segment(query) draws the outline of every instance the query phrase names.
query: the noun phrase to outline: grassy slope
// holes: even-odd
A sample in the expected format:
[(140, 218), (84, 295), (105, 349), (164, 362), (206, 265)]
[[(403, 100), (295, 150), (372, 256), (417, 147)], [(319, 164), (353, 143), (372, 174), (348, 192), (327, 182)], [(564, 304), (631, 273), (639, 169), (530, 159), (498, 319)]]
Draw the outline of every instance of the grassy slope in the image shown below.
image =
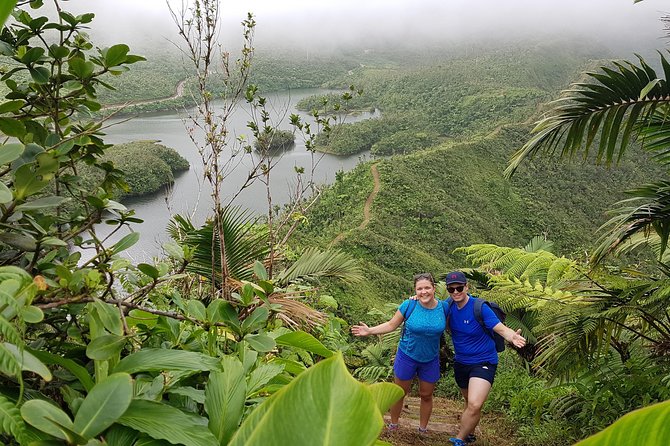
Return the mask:
[[(623, 190), (629, 185), (644, 182), (653, 166), (626, 161), (615, 170), (586, 163), (568, 163), (543, 160), (524, 165), (512, 180), (505, 179), (502, 174), (510, 155), (528, 139), (530, 125), (516, 124), (496, 129), (500, 124), (509, 122), (509, 113), (491, 114), (485, 126), (475, 120), (454, 140), (428, 150), (381, 160), (378, 165), (381, 178), (381, 190), (372, 207), (372, 221), (364, 230), (355, 229), (362, 220), (362, 204), (373, 187), (368, 164), (349, 172), (325, 192), (321, 201), (310, 216), (311, 225), (300, 233), (300, 243), (328, 245), (341, 231), (348, 234), (337, 246), (359, 258), (368, 277), (364, 283), (334, 291), (348, 320), (360, 320), (371, 306), (379, 307), (388, 300), (397, 300), (411, 292), (409, 279), (415, 272), (426, 271), (441, 274), (452, 268), (466, 266), (465, 259), (452, 253), (455, 248), (476, 243), (492, 243), (507, 246), (524, 246), (533, 236), (544, 234), (554, 242), (558, 253), (579, 255), (593, 246), (593, 234), (607, 218), (605, 214), (612, 204), (623, 197)], [(569, 68), (576, 58), (557, 51), (545, 59), (531, 50), (515, 58), (507, 53), (511, 65), (527, 67), (515, 75), (510, 66), (473, 71), (465, 83), (472, 86), (480, 83), (476, 76), (487, 77), (481, 82), (490, 84), (489, 92), (494, 91), (490, 73), (508, 73), (501, 81), (503, 90), (515, 83), (535, 90), (543, 85), (543, 75), (547, 78), (543, 99), (550, 99), (576, 72)], [(440, 72), (452, 66), (446, 63), (440, 67), (422, 68), (417, 83), (425, 85), (425, 79), (439, 79)], [(514, 116), (514, 121), (527, 120), (538, 108), (533, 100), (520, 107), (525, 111)], [(403, 85), (411, 85), (411, 76), (402, 75)], [(450, 75), (452, 91), (461, 88)]]

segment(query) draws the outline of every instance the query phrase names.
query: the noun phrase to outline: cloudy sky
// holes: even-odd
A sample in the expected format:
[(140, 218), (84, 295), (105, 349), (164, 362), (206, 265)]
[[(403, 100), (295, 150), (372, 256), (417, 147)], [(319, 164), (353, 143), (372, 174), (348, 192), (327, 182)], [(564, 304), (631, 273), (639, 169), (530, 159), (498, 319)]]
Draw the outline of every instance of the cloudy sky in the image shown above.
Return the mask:
[[(223, 0), (224, 36), (239, 35), (239, 23), (250, 10), (257, 19), (256, 46), (283, 43), (287, 45), (330, 45), (334, 42), (351, 43), (370, 42), (374, 44), (412, 40), (416, 42), (434, 42), (483, 38), (493, 40), (501, 38), (580, 35), (602, 42), (623, 43), (644, 40), (658, 47), (667, 46), (660, 17), (670, 11), (670, 3), (666, 0), (646, 0), (637, 4), (630, 0), (347, 0), (327, 1), (305, 0)], [(97, 16), (94, 25), (112, 35), (114, 41), (131, 41), (136, 38), (149, 35), (159, 38), (172, 37), (174, 29), (164, 0), (70, 0), (63, 3), (64, 8), (74, 12), (95, 11)], [(183, 0), (168, 0), (178, 8)]]

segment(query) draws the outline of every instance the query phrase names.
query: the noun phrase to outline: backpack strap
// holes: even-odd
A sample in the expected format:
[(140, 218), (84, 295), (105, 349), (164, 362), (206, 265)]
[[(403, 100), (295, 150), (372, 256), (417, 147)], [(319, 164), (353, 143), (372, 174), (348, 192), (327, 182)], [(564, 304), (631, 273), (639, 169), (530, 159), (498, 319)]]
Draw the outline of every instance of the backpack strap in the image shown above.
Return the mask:
[(450, 320), (450, 313), (451, 307), (453, 304), (453, 300), (450, 296), (449, 298), (442, 302), (443, 310), (444, 311), (446, 324), (445, 329), (448, 332), (450, 332), (449, 322)]
[(405, 332), (405, 325), (408, 319), (411, 315), (414, 310), (415, 309), (418, 302), (417, 300), (411, 300), (410, 298), (407, 308), (406, 308), (404, 313), (402, 313), (402, 314), (404, 318), (403, 325), (401, 331), (400, 339), (403, 339)]
[(483, 299), (472, 297), (474, 300), (474, 316), (477, 321), (485, 332), (491, 337), (493, 338), (492, 330), (488, 329), (485, 324), (483, 319), (482, 308), (483, 305), (488, 305), (488, 303)]
[(409, 318), (416, 307), (418, 301), (410, 299), (407, 308), (405, 309), (405, 313), (403, 313), (403, 316), (405, 321)]

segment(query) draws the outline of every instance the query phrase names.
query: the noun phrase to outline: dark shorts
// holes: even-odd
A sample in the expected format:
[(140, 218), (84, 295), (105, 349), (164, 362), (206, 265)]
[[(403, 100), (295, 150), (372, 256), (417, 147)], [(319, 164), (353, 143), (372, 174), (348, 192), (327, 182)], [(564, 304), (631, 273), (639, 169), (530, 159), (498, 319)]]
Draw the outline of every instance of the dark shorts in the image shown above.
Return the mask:
[(397, 350), (396, 356), (394, 362), (394, 375), (400, 380), (405, 381), (412, 380), (416, 375), (422, 381), (430, 383), (434, 383), (438, 381), (440, 374), (439, 357), (437, 357), (433, 360), (428, 362), (422, 362), (416, 361), (404, 353), (400, 350)]
[(476, 364), (463, 364), (455, 361), (453, 368), (456, 382), (460, 389), (468, 389), (469, 379), (474, 377), (484, 379), (493, 384), (497, 366), (497, 364), (492, 364), (487, 362)]

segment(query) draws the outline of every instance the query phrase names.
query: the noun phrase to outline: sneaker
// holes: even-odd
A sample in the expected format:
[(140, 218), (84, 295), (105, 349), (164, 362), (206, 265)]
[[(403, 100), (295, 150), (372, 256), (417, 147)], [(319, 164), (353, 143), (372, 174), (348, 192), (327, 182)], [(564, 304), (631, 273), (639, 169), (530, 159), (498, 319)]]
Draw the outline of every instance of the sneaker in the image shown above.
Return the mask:
[(387, 429), (387, 430), (392, 431), (397, 431), (399, 427), (400, 426), (396, 423), (390, 423), (386, 425)]
[(465, 446), (468, 444), (463, 440), (458, 438), (452, 437), (453, 438), (449, 438), (449, 440), (452, 444), (454, 446)]
[(419, 434), (423, 435), (428, 433), (428, 428), (426, 427), (427, 428), (418, 427), (418, 429), (417, 429)]
[(465, 439), (465, 442), (469, 444), (472, 443), (476, 442), (477, 439), (475, 435), (471, 433), (472, 434), (468, 434)]

